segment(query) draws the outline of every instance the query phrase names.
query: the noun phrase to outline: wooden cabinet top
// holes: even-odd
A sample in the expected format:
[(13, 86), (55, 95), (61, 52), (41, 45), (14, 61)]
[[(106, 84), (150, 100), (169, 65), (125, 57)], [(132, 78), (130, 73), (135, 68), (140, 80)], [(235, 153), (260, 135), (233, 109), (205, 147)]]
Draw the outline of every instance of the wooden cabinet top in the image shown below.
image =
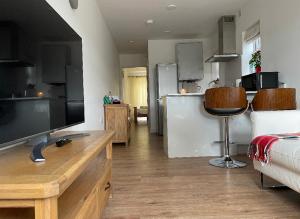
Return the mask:
[[(35, 163), (30, 160), (31, 147), (23, 145), (0, 152), (0, 199), (32, 199), (53, 197), (62, 194), (70, 185), (84, 170), (88, 165), (101, 151), (105, 149), (107, 145), (111, 140), (114, 134), (112, 131), (90, 131), (90, 136), (74, 139), (71, 143), (59, 148), (54, 145), (50, 145), (43, 151), (46, 161), (42, 163)], [(60, 132), (55, 135), (63, 135), (70, 134), (69, 132)]]
[(104, 107), (108, 108), (119, 107), (129, 107), (129, 104), (126, 104), (123, 103), (119, 104), (104, 104)]

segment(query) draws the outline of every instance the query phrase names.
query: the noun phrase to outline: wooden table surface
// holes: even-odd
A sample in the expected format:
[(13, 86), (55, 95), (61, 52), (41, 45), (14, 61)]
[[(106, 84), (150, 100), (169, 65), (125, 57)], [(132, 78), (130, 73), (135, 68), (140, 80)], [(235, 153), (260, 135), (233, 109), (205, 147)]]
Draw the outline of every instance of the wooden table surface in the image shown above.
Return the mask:
[[(0, 152), (0, 199), (42, 199), (57, 196), (63, 193), (65, 189), (69, 186), (88, 164), (90, 160), (96, 157), (99, 152), (105, 147), (114, 133), (109, 131), (92, 131), (90, 136), (74, 139), (71, 143), (59, 148), (54, 145), (50, 145), (43, 151), (46, 161), (42, 163), (35, 163), (30, 159), (31, 147), (23, 145)], [(70, 134), (70, 132), (59, 132), (59, 135), (63, 135)]]

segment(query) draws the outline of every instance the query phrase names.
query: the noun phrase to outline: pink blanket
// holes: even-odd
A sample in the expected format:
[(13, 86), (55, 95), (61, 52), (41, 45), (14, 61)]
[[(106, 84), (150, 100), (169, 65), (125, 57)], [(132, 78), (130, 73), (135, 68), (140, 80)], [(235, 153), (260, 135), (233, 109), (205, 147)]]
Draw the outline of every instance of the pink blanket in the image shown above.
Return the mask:
[(290, 133), (286, 134), (282, 134), (266, 135), (255, 137), (250, 144), (248, 151), (248, 155), (250, 159), (259, 161), (263, 164), (267, 164), (271, 162), (271, 158), (270, 154), (273, 143), (279, 140), (280, 139), (291, 139), (300, 138), (300, 133)]

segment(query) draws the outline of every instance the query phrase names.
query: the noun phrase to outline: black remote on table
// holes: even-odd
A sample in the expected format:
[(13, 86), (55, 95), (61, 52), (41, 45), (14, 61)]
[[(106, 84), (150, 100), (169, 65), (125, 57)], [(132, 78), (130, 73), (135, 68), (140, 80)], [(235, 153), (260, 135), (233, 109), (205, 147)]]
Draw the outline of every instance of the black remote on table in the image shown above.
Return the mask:
[(73, 141), (70, 139), (61, 139), (57, 141), (56, 140), (56, 145), (57, 147), (61, 147), (64, 146), (64, 145), (69, 143)]

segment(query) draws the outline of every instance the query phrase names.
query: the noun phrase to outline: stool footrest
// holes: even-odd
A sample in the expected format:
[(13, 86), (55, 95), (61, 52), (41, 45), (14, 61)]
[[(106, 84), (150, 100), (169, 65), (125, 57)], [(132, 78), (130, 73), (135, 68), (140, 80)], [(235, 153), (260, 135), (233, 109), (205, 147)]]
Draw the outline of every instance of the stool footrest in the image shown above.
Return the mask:
[[(215, 141), (212, 143), (217, 144), (223, 144), (226, 142), (224, 141)], [(230, 145), (235, 145), (238, 143), (234, 142), (229, 142)]]
[(234, 160), (232, 158), (228, 157), (223, 157), (219, 158), (216, 158), (209, 160), (209, 164), (216, 167), (232, 169), (235, 168), (242, 168), (247, 166), (247, 164), (246, 163)]

